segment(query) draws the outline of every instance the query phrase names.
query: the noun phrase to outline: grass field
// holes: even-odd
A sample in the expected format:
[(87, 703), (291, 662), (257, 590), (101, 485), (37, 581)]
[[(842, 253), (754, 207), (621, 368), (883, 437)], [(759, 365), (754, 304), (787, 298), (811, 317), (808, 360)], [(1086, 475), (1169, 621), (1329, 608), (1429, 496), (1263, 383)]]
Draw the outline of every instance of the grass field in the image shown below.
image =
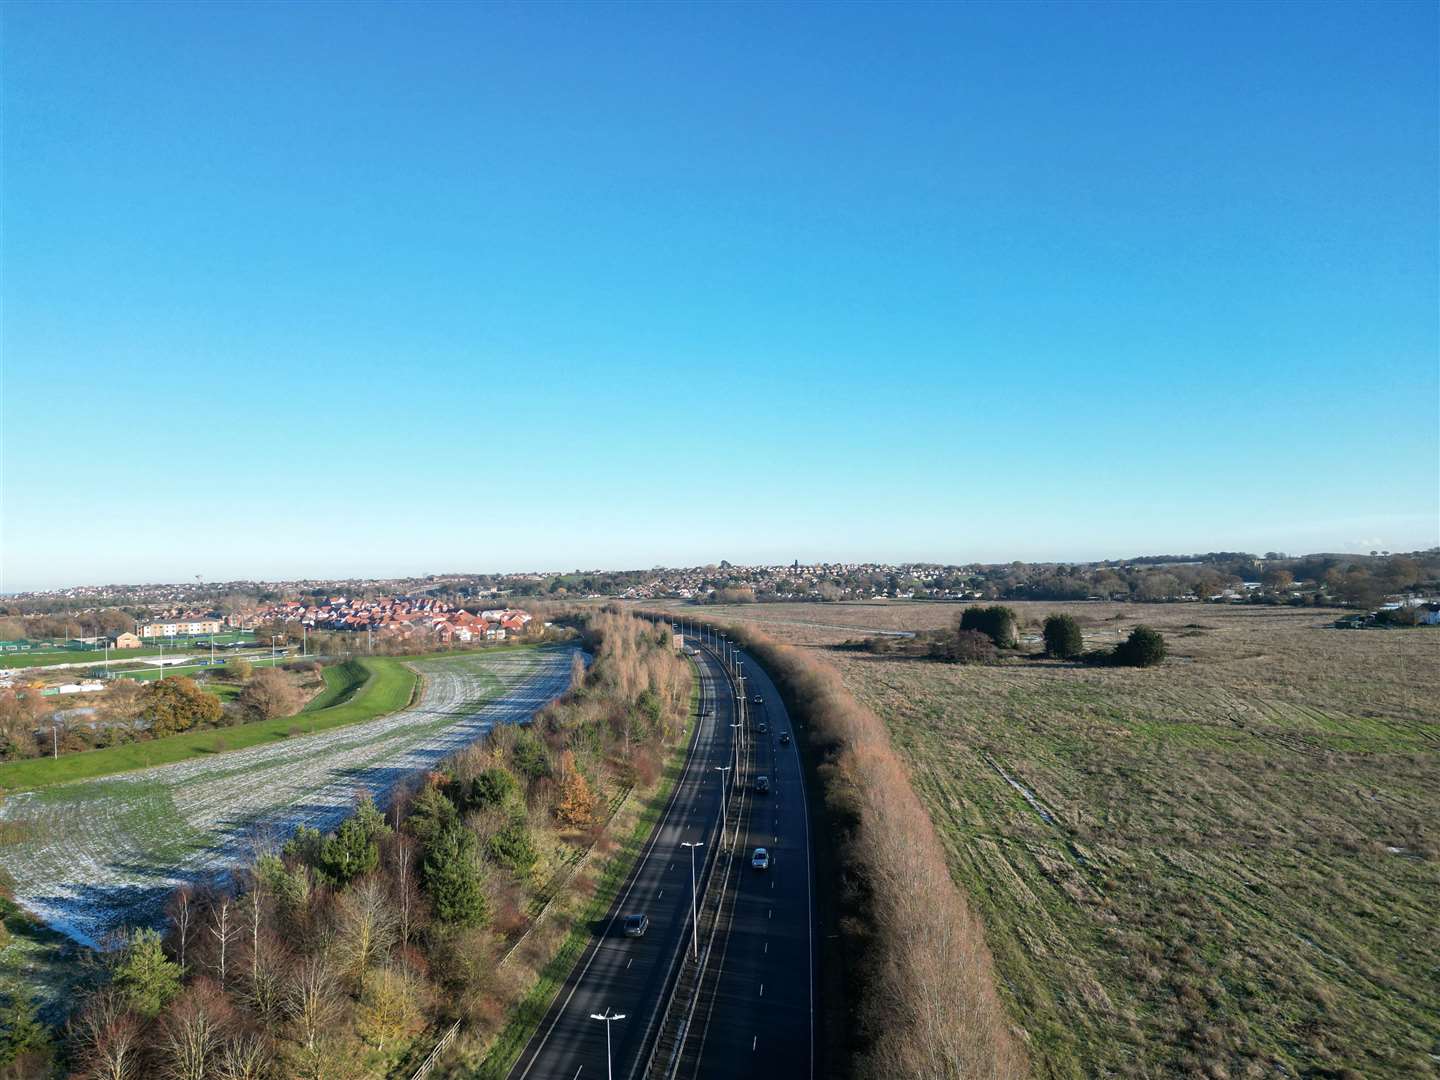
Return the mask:
[(8, 792), (40, 788), (79, 779), (87, 779), (239, 749), (361, 722), (404, 708), (410, 703), (418, 678), (401, 660), (374, 657), (349, 661), (367, 674), (363, 685), (329, 707), (307, 711), (297, 715), (224, 728), (208, 729), (171, 737), (64, 755), (58, 759), (44, 758), (0, 764), (0, 790)]
[(1416, 1077), (1436, 1074), (1440, 1019), (1440, 631), (1330, 631), (1335, 612), (1284, 608), (1223, 608), (1205, 605), (1015, 604), (1032, 626), (1050, 610), (1068, 610), (1084, 622), (1088, 644), (1112, 643), (1141, 620), (1165, 632), (1173, 657), (1156, 670), (1095, 669), (1035, 659), (972, 668), (835, 650), (852, 628), (932, 629), (956, 618), (956, 606), (894, 603), (869, 605), (754, 605), (725, 610), (721, 616), (755, 622), (776, 637), (815, 647), (839, 668), (852, 692), (883, 715), (947, 844), (951, 868), (982, 915), (1012, 1013), (1028, 1034), (1038, 1076), (1315, 1076)]
[[(0, 669), (15, 669), (77, 663), (92, 663), (103, 667), (107, 655), (105, 649), (89, 650), (69, 650), (57, 649), (26, 652), (0, 653)], [(118, 662), (159, 655), (163, 650), (157, 646), (144, 646), (134, 649), (110, 649), (108, 655), (112, 667)], [(178, 651), (208, 651), (210, 642), (208, 637), (200, 641), (164, 645), (163, 651), (173, 654)], [(216, 645), (236, 640), (244, 640), (243, 635), (229, 634), (215, 636)]]

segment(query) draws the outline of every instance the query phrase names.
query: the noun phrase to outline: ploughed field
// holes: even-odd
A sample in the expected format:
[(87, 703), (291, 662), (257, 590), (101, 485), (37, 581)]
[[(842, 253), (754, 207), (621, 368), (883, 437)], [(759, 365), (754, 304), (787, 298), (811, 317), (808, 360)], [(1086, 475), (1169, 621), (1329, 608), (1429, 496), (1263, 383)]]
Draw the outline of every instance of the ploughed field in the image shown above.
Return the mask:
[(833, 649), (865, 630), (934, 628), (954, 622), (960, 605), (903, 604), (749, 605), (720, 609), (721, 617), (754, 621), (777, 638), (822, 649), (856, 695), (883, 715), (944, 838), (952, 871), (982, 916), (1012, 1014), (1027, 1033), (1037, 1076), (1321, 1076), (1412, 1077), (1440, 1075), (1440, 630), (1342, 631), (1327, 629), (1333, 610), (1199, 605), (1011, 604), (1032, 626), (1057, 609), (1081, 618), (1089, 645), (1112, 644), (1141, 621), (1165, 633), (1172, 657), (1157, 669), (1102, 669), (1024, 658), (979, 668)]
[(358, 792), (367, 791), (379, 801), (401, 781), (476, 740), (496, 724), (522, 721), (568, 688), (572, 649), (551, 647), (493, 654), (469, 653), (410, 662), (423, 678), (419, 701), (409, 709), (366, 722), (214, 756), (15, 794), (0, 804), (0, 868), (12, 881), (16, 900), (47, 923), (84, 943), (97, 943), (118, 928), (155, 921), (166, 897), (178, 885), (224, 874), (260, 847), (282, 841), (302, 825), (331, 829), (345, 816)]

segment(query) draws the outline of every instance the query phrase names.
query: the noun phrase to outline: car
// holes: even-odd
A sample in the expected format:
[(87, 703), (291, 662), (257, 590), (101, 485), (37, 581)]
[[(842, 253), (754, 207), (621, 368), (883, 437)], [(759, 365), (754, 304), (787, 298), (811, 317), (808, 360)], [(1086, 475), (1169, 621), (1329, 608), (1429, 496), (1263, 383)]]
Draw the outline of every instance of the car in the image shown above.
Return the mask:
[(754, 785), (756, 792), (762, 794), (768, 794), (770, 790), (770, 785), (769, 776), (761, 775), (755, 778)]
[(781, 745), (789, 745), (791, 741), (791, 735), (787, 732), (781, 732), (779, 739)]
[(768, 724), (765, 722), (760, 722), (758, 726), (758, 731), (761, 735), (768, 733)]
[(713, 715), (713, 708), (706, 706), (702, 711), (702, 717), (708, 717)]
[(633, 937), (642, 937), (648, 929), (649, 923), (648, 915), (641, 913), (626, 915), (623, 921), (623, 929), (626, 936)]
[(756, 694), (752, 699), (752, 703), (759, 705), (764, 703), (763, 696)]
[(766, 848), (762, 847), (757, 847), (752, 856), (752, 867), (756, 870), (768, 870), (770, 866), (770, 856)]

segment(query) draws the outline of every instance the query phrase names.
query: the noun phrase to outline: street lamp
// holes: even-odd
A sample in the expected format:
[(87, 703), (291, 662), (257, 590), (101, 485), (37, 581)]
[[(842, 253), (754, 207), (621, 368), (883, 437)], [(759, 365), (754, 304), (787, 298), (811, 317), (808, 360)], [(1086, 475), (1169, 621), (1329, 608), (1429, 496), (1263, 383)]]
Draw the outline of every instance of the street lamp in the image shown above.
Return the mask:
[[(725, 847), (728, 828), (727, 819), (727, 810), (726, 806), (727, 798), (725, 786), (726, 780), (725, 774), (731, 772), (732, 766), (715, 766), (716, 771), (721, 773), (722, 798), (721, 802), (722, 816), (721, 848)], [(738, 835), (738, 821), (737, 823), (737, 837)]]
[(695, 849), (703, 846), (703, 842), (682, 842), (681, 846), (690, 849), (691, 861), (692, 895), (692, 955), (698, 962), (698, 910), (696, 897), (695, 858)]
[(612, 1014), (608, 1008), (604, 1014), (590, 1014), (591, 1019), (605, 1022), (606, 1028), (607, 1058), (607, 1076), (609, 1080), (613, 1080), (613, 1068), (611, 1058), (611, 1047), (610, 1026), (611, 1022), (625, 1019), (627, 1014)]

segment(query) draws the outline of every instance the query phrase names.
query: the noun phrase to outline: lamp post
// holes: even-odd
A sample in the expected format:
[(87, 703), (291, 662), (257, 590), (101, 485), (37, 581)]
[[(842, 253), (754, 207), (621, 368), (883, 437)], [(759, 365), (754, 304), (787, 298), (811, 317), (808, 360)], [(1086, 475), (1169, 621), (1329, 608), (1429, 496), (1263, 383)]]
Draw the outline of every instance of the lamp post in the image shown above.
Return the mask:
[(703, 842), (682, 842), (681, 846), (690, 849), (691, 861), (692, 896), (692, 957), (698, 961), (698, 907), (696, 897), (695, 858), (695, 849), (703, 846)]
[[(733, 766), (715, 766), (716, 771), (721, 773), (722, 798), (721, 802), (722, 818), (721, 847), (725, 848), (728, 828), (727, 814), (726, 776), (731, 770)], [(737, 838), (738, 836), (738, 821), (737, 823)]]
[(607, 1078), (613, 1080), (613, 1067), (611, 1057), (611, 1048), (610, 1025), (614, 1021), (626, 1019), (626, 1014), (612, 1014), (608, 1008), (604, 1014), (590, 1014), (591, 1019), (605, 1022), (606, 1028), (607, 1060)]

